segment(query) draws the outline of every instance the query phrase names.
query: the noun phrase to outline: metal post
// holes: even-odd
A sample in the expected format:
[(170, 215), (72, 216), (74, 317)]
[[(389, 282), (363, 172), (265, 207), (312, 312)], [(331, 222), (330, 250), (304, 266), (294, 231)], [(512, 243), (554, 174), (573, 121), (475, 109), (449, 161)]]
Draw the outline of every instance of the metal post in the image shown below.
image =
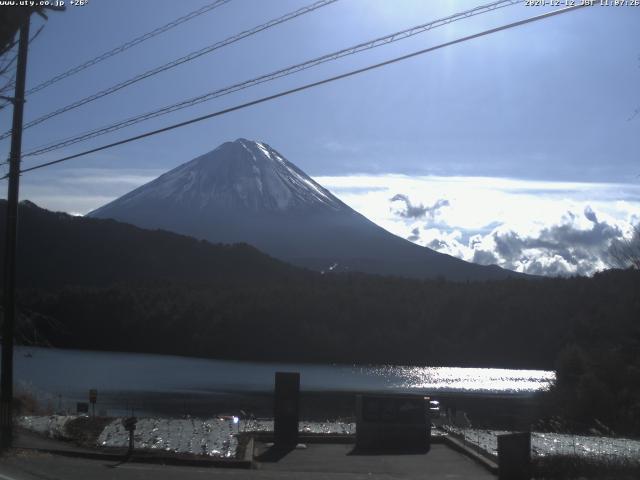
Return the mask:
[(137, 418), (133, 417), (129, 417), (122, 420), (123, 427), (129, 432), (129, 446), (127, 455), (129, 458), (133, 455), (134, 449), (134, 432), (136, 429)]
[(4, 264), (4, 288), (3, 292), (4, 312), (2, 331), (2, 358), (0, 376), (0, 445), (3, 449), (10, 448), (12, 441), (12, 433), (13, 365), (13, 350), (15, 315), (15, 283), (17, 228), (20, 164), (21, 153), (24, 99), (29, 33), (29, 18), (27, 14), (25, 20), (20, 29), (19, 45), (15, 89), (13, 104), (13, 116), (7, 201), (6, 220), (6, 232)]
[(128, 451), (128, 455), (131, 456), (133, 455), (134, 447), (134, 429), (130, 429), (129, 432), (129, 440)]

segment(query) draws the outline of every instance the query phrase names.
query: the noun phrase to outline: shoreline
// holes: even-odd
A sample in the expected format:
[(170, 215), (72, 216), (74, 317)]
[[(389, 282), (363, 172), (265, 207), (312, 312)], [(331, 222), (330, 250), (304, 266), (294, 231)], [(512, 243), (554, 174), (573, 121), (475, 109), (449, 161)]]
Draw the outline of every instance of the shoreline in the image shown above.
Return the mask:
[(45, 412), (76, 413), (78, 403), (87, 403), (89, 390), (95, 389), (98, 393), (94, 412), (99, 416), (117, 416), (142, 415), (178, 417), (236, 414), (243, 410), (248, 415), (267, 418), (273, 415), (274, 373), (280, 371), (295, 371), (300, 373), (300, 413), (303, 418), (322, 420), (355, 417), (355, 398), (358, 393), (415, 395), (428, 396), (441, 402), (443, 412), (450, 410), (454, 417), (457, 411), (467, 412), (473, 424), (513, 428), (530, 421), (536, 392), (547, 389), (553, 380), (554, 372), (518, 370), (445, 367), (411, 367), (391, 365), (378, 366), (326, 364), (284, 364), (226, 361), (196, 358), (83, 350), (54, 349), (16, 346), (16, 390), (32, 397)]
[[(101, 416), (149, 416), (167, 418), (195, 418), (219, 415), (236, 415), (242, 417), (273, 418), (273, 392), (217, 391), (208, 393), (142, 392), (102, 392), (96, 404), (96, 415)], [(448, 412), (454, 417), (458, 411), (466, 413), (474, 427), (483, 428), (519, 429), (528, 428), (535, 419), (536, 404), (534, 395), (511, 395), (485, 393), (455, 392), (421, 392), (415, 394), (427, 396), (439, 401), (443, 415)], [(300, 420), (321, 421), (341, 419), (354, 419), (356, 414), (356, 398), (358, 394), (381, 393), (377, 391), (346, 392), (342, 391), (300, 391)], [(67, 401), (66, 405), (71, 408), (53, 410), (59, 413), (71, 414), (75, 413), (73, 401)]]
[(298, 365), (302, 367), (321, 367), (350, 368), (354, 367), (361, 368), (385, 368), (391, 365), (402, 368), (432, 368), (471, 369), (519, 371), (546, 373), (553, 373), (554, 371), (547, 368), (526, 366), (482, 365), (455, 364), (429, 365), (422, 363), (406, 363), (390, 364), (370, 362), (365, 361), (361, 362), (349, 361), (341, 362), (298, 360), (285, 360), (264, 358), (260, 359), (242, 358), (224, 358), (212, 356), (206, 357), (172, 353), (163, 353), (152, 351), (147, 352), (123, 350), (91, 349), (76, 347), (47, 346), (43, 345), (28, 345), (16, 344), (14, 348), (16, 352), (20, 349), (38, 349), (50, 351), (58, 351), (72, 353), (79, 353), (109, 355), (126, 355), (146, 357), (171, 358), (178, 360), (208, 361), (225, 362), (240, 364), (279, 365), (283, 366)]

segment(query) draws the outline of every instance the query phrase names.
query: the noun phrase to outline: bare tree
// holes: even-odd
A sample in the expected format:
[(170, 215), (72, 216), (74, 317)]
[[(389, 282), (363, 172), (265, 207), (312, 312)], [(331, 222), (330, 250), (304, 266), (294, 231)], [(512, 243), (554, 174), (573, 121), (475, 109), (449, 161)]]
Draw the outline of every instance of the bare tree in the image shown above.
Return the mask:
[(627, 268), (640, 269), (640, 226), (636, 225), (633, 228), (633, 233), (631, 238), (623, 238), (615, 241), (611, 249), (611, 255), (615, 262), (615, 267), (627, 269)]

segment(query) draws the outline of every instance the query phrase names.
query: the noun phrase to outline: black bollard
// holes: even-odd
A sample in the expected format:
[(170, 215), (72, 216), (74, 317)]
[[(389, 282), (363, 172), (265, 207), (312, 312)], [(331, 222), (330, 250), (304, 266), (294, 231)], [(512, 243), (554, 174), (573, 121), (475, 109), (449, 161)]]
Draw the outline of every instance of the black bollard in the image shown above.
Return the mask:
[(298, 442), (299, 404), (300, 374), (296, 372), (276, 372), (275, 377), (274, 416), (274, 433), (276, 446), (283, 447), (295, 446)]
[(499, 480), (529, 480), (531, 476), (531, 433), (529, 432), (498, 435), (498, 452), (499, 474)]

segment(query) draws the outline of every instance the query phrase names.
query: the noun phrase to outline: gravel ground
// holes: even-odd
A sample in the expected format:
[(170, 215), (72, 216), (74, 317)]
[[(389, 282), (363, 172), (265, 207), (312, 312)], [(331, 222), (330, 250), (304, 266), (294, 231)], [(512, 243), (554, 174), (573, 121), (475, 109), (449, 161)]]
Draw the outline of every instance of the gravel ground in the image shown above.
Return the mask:
[[(621, 438), (594, 436), (570, 435), (565, 434), (532, 432), (532, 453), (534, 457), (542, 457), (554, 455), (563, 455), (610, 459), (615, 458), (640, 461), (640, 440)], [(451, 429), (451, 431), (463, 436), (466, 441), (484, 450), (492, 455), (497, 456), (497, 435), (509, 433), (505, 431), (470, 429)]]
[[(138, 418), (134, 438), (134, 447), (138, 449), (161, 450), (177, 453), (182, 453), (225, 458), (235, 458), (238, 446), (237, 434), (244, 432), (264, 432), (273, 431), (273, 420), (263, 419), (240, 420), (236, 417), (207, 418), (195, 418), (178, 419), (174, 418)], [(78, 416), (51, 415), (53, 416), (21, 416), (18, 422), (20, 426), (52, 438), (68, 440), (78, 440), (78, 427), (84, 422), (78, 422)], [(106, 424), (97, 437), (95, 447), (128, 447), (129, 433), (122, 424), (122, 418), (115, 418)], [(349, 434), (355, 433), (355, 423), (334, 421), (324, 422), (300, 422), (300, 433)]]
[[(137, 423), (134, 439), (135, 448), (153, 450), (158, 449), (178, 453), (183, 453), (225, 458), (234, 458), (238, 447), (237, 433), (254, 431), (258, 432), (273, 431), (273, 419), (240, 420), (236, 417), (215, 418), (140, 418)], [(620, 438), (533, 432), (532, 437), (532, 452), (535, 458), (556, 455), (565, 455), (595, 458), (640, 460), (640, 440)], [(72, 421), (79, 425), (78, 416), (51, 415), (47, 416), (25, 416), (17, 419), (20, 426), (52, 438), (77, 441), (77, 433), (67, 426)], [(495, 456), (497, 452), (497, 436), (508, 431), (450, 428), (451, 432), (462, 437), (468, 442)], [(115, 418), (108, 423), (97, 437), (96, 447), (128, 447), (129, 435), (122, 424), (122, 418)], [(339, 434), (355, 434), (355, 423), (338, 421), (310, 422), (300, 421), (300, 433)]]

